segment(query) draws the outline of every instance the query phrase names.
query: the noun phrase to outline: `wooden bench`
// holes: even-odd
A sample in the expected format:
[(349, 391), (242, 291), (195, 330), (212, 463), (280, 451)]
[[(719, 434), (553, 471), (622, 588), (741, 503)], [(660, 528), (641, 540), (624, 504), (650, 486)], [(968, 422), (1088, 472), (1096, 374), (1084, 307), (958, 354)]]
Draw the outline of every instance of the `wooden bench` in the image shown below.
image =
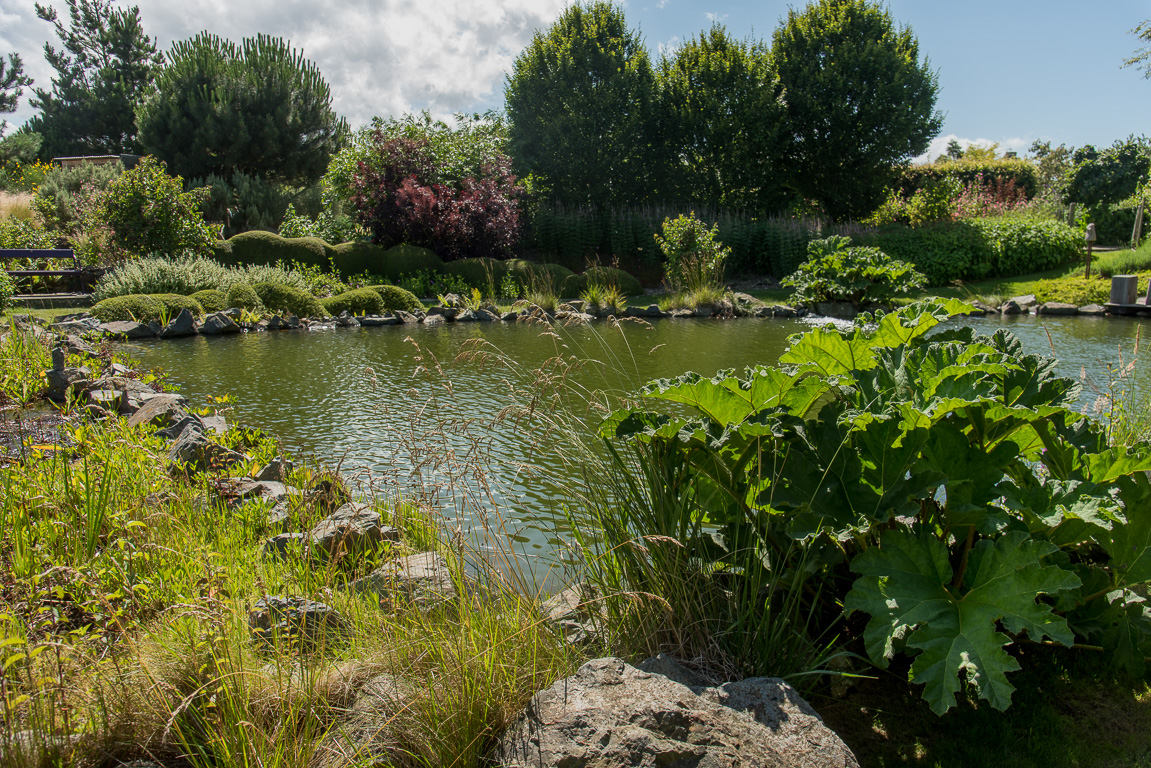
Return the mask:
[(82, 271), (79, 260), (72, 249), (0, 249), (0, 262), (28, 259), (34, 260), (43, 259), (51, 259), (72, 262), (74, 268), (52, 270), (24, 269), (6, 270), (7, 274), (12, 277), (63, 276), (70, 276), (74, 279), (76, 292), (83, 292), (81, 281)]

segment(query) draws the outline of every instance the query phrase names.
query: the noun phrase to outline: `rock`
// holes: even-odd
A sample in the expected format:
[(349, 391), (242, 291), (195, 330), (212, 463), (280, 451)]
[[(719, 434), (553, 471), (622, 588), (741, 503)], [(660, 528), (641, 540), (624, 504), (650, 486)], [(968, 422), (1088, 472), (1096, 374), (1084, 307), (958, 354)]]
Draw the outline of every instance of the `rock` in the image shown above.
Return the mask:
[(239, 333), (241, 328), (233, 319), (223, 312), (209, 314), (205, 319), (200, 329), (201, 335), (225, 335)]
[(123, 394), (114, 390), (94, 389), (87, 393), (90, 404), (104, 409), (112, 413), (119, 413), (124, 399)]
[(657, 304), (652, 304), (645, 307), (635, 306), (630, 306), (623, 312), (623, 316), (637, 318), (662, 318), (664, 314)]
[(82, 334), (94, 331), (99, 329), (99, 321), (89, 316), (83, 319), (63, 320), (50, 324), (47, 329), (62, 334)]
[(187, 415), (169, 426), (158, 431), (156, 435), (165, 439), (174, 440), (178, 439), (184, 432), (190, 429), (201, 433), (205, 431), (202, 419), (198, 416), (194, 415)]
[(599, 636), (595, 615), (591, 610), (597, 595), (590, 585), (581, 582), (558, 593), (542, 603), (541, 610), (546, 620), (560, 630), (567, 642), (574, 644), (590, 642)]
[(149, 325), (133, 321), (116, 321), (102, 324), (98, 328), (103, 334), (117, 338), (122, 338), (131, 340), (151, 338), (155, 337), (156, 333)]
[(162, 428), (166, 427), (188, 415), (183, 405), (185, 399), (177, 395), (158, 395), (147, 400), (128, 418), (128, 425), (134, 428), (146, 423)]
[(686, 319), (695, 317), (695, 313), (694, 310), (683, 308), (671, 310), (668, 314), (668, 316), (674, 319)]
[(293, 463), (281, 457), (276, 457), (259, 471), (254, 478), (259, 481), (274, 481), (283, 482), (294, 467)]
[(478, 319), (477, 314), (475, 311), (468, 309), (459, 310), (455, 317), (455, 322), (474, 322)]
[(503, 768), (568, 768), (572, 766), (695, 766), (711, 768), (858, 768), (858, 761), (840, 738), (824, 724), (819, 716), (786, 682), (777, 678), (754, 678), (717, 687), (692, 687), (662, 674), (642, 671), (617, 658), (602, 658), (585, 663), (574, 675), (537, 694), (500, 739), (494, 752), (494, 764)]
[(51, 350), (52, 371), (57, 372), (61, 372), (65, 369), (67, 352), (64, 348), (58, 346)]
[(381, 525), (381, 516), (367, 504), (349, 503), (342, 506), (332, 514), (315, 525), (309, 533), (309, 543), (313, 550), (330, 557), (339, 553), (359, 553), (370, 549), (383, 541), (398, 542), (400, 538), (399, 531), (394, 528)]
[(258, 600), (254, 608), (249, 614), (249, 625), (254, 639), (267, 646), (275, 647), (302, 641), (310, 646), (326, 639), (333, 640), (345, 624), (339, 614), (326, 604), (301, 597), (288, 597), (264, 596)]
[(819, 302), (815, 304), (815, 312), (822, 316), (830, 317), (840, 319), (854, 319), (858, 313), (853, 305), (849, 302)]
[(1106, 314), (1106, 308), (1097, 304), (1090, 304), (1079, 308), (1079, 314), (1089, 316), (1102, 316)]
[(282, 320), (283, 326), (284, 327), (290, 330), (295, 330), (300, 328), (301, 322), (297, 316), (293, 315), (290, 315)]
[(1046, 302), (1036, 307), (1036, 314), (1042, 314), (1059, 316), (1068, 315), (1075, 315), (1079, 314), (1079, 308), (1074, 304), (1055, 302)]
[(302, 554), (306, 551), (308, 543), (308, 537), (307, 533), (291, 532), (284, 532), (270, 538), (265, 542), (262, 552), (264, 556), (283, 558), (294, 552)]
[(500, 320), (503, 322), (516, 322), (519, 316), (519, 312), (511, 310), (500, 315)]
[(999, 309), (980, 301), (968, 302), (984, 315), (994, 314), (999, 312)]
[(391, 608), (400, 603), (412, 603), (420, 607), (427, 607), (434, 603), (455, 599), (457, 592), (447, 561), (438, 553), (424, 552), (389, 561), (371, 573), (353, 582), (350, 586), (356, 591), (373, 593), (379, 596), (381, 607)]
[(228, 432), (228, 425), (225, 417), (219, 415), (201, 416), (201, 422), (206, 432), (211, 432), (217, 435), (222, 435)]
[(458, 309), (465, 307), (465, 301), (461, 296), (455, 293), (448, 293), (447, 295), (442, 297), (444, 307)]
[(429, 308), (424, 322), (428, 325), (428, 318), (435, 316), (439, 316), (443, 317), (445, 321), (451, 321), (455, 319), (459, 312), (457, 308), (445, 306), (434, 306)]
[(400, 319), (393, 315), (388, 315), (384, 316), (368, 316), (360, 318), (360, 325), (366, 327), (374, 327), (395, 325), (401, 323)]
[(1017, 315), (1023, 313), (1024, 309), (1019, 303), (1014, 300), (1009, 300), (1000, 306), (1000, 312), (1004, 315)]
[(315, 765), (319, 768), (351, 768), (372, 765), (401, 765), (407, 761), (394, 734), (391, 723), (408, 709), (411, 703), (419, 694), (419, 688), (404, 678), (389, 673), (375, 676), (361, 687), (346, 719), (317, 745)]
[(67, 353), (83, 355), (90, 357), (96, 357), (98, 353), (93, 347), (77, 335), (72, 334), (65, 337), (61, 344)]
[(419, 318), (412, 314), (398, 309), (395, 314), (399, 321), (404, 324), (416, 324), (420, 322)]
[(225, 478), (217, 483), (215, 487), (217, 493), (226, 503), (231, 508), (236, 508), (249, 501), (258, 500), (267, 504), (274, 506), (282, 502), (287, 503), (291, 496), (301, 498), (301, 493), (298, 489), (277, 481), (264, 481), (245, 478)]
[(51, 370), (47, 372), (47, 387), (43, 395), (53, 402), (62, 403), (66, 402), (71, 391), (81, 391), (86, 389), (91, 385), (88, 379), (89, 371), (83, 367), (65, 368), (61, 370)]
[(17, 314), (12, 316), (13, 323), (19, 327), (38, 327), (43, 328), (48, 325), (48, 320), (38, 316), (30, 314)]
[(344, 310), (336, 319), (336, 324), (340, 327), (359, 327), (360, 323), (356, 318), (349, 314), (348, 310)]
[(501, 320), (498, 311), (494, 311), (485, 308), (476, 312), (476, 320), (480, 322), (496, 322)]
[(158, 337), (165, 339), (190, 336), (196, 333), (195, 319), (191, 311), (185, 308), (163, 328)]
[(1033, 294), (1028, 294), (1025, 295), (1013, 297), (1008, 301), (1014, 302), (1020, 306), (1025, 312), (1028, 308), (1037, 303), (1037, 297)]
[(447, 321), (443, 315), (433, 314), (429, 314), (421, 321), (427, 326), (445, 325)]
[(245, 456), (211, 441), (201, 430), (185, 428), (169, 449), (168, 460), (171, 465), (181, 467), (188, 471), (196, 472), (224, 468), (244, 460)]

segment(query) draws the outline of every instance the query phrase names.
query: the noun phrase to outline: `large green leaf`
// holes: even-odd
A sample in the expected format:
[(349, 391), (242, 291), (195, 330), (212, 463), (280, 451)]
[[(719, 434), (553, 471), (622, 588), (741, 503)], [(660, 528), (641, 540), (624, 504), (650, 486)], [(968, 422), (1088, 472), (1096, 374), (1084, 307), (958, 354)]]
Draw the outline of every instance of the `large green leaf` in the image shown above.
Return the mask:
[(1125, 522), (1115, 524), (1111, 530), (1099, 536), (1097, 540), (1107, 551), (1111, 559), (1110, 565), (1118, 586), (1134, 586), (1151, 581), (1151, 483), (1143, 471), (1131, 476), (1118, 478), (1119, 498), (1124, 507)]
[(1073, 644), (1074, 636), (1063, 619), (1037, 598), (1076, 588), (1081, 582), (1073, 572), (1041, 562), (1057, 549), (1051, 544), (1029, 538), (1025, 532), (1013, 532), (975, 544), (961, 586), (955, 586), (947, 545), (927, 533), (915, 536), (889, 529), (882, 534), (880, 546), (866, 550), (852, 561), (852, 569), (860, 574), (844, 603), (845, 612), (863, 611), (872, 615), (864, 634), (868, 653), (876, 663), (885, 666), (893, 654), (896, 638), (905, 638), (908, 648), (918, 650), (910, 672), (911, 682), (925, 685), (923, 696), (938, 715), (955, 705), (955, 696), (964, 680), (995, 708), (1005, 710), (1014, 689), (1005, 676), (1020, 666), (1003, 648), (1013, 640), (997, 629), (998, 623), (1014, 635), (1025, 633), (1034, 641), (1046, 637), (1065, 645)]
[(821, 379), (775, 368), (758, 367), (748, 371), (746, 378), (740, 378), (730, 371), (724, 371), (709, 380), (696, 373), (687, 373), (678, 377), (650, 382), (640, 391), (646, 397), (671, 401), (693, 407), (712, 420), (725, 426), (742, 421), (759, 410), (781, 407), (801, 417), (830, 389), (830, 385)]

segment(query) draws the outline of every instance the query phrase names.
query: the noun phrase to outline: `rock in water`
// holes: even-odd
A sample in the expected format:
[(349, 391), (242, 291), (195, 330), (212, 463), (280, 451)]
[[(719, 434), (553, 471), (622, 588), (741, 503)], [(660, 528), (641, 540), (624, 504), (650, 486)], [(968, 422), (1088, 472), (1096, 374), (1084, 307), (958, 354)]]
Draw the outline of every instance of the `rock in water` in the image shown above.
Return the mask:
[(600, 658), (584, 664), (574, 675), (535, 695), (497, 744), (494, 763), (503, 768), (567, 768), (600, 766), (734, 768), (858, 768), (858, 761), (838, 736), (827, 727), (816, 712), (783, 680), (776, 678), (753, 678), (716, 687), (692, 687), (663, 674), (645, 672), (617, 658)]

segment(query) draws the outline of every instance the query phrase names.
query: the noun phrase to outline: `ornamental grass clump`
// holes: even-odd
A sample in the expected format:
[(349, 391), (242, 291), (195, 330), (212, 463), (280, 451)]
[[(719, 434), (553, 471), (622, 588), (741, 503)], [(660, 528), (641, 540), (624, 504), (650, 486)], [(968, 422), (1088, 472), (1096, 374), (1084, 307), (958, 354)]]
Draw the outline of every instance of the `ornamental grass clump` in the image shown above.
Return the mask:
[(812, 241), (808, 246), (808, 260), (792, 274), (782, 280), (783, 285), (795, 289), (795, 301), (807, 304), (823, 302), (849, 302), (856, 308), (874, 304), (883, 304), (898, 296), (904, 296), (926, 284), (926, 278), (910, 264), (891, 258), (875, 247), (852, 247), (850, 237), (833, 236), (825, 239)]

